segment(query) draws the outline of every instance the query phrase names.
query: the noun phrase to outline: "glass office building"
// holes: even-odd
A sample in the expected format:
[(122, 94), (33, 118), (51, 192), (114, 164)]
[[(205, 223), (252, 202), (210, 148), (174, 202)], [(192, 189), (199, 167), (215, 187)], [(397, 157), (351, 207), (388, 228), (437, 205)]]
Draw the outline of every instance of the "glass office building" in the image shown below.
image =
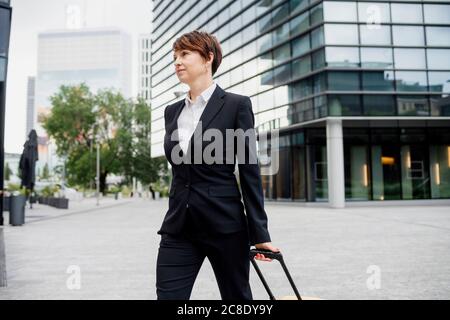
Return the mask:
[(163, 156), (164, 107), (180, 99), (180, 93), (188, 90), (174, 75), (171, 47), (176, 37), (189, 30), (200, 29), (216, 34), (222, 44), (225, 58), (214, 79), (224, 90), (251, 96), (258, 133), (278, 129), (280, 133), (280, 169), (276, 175), (262, 177), (266, 199), (311, 202), (328, 201), (332, 207), (343, 207), (346, 201), (428, 199), (450, 198), (450, 58), (450, 1), (322, 1), (306, 0), (168, 1), (153, 1), (153, 22), (151, 75), (152, 95), (152, 153), (154, 157)]
[[(4, 174), (3, 170), (4, 166), (4, 143), (5, 121), (6, 86), (7, 70), (9, 45), (12, 11), (9, 0), (0, 0), (0, 173), (0, 190), (4, 190)], [(3, 226), (3, 196), (0, 194), (0, 226)], [(4, 282), (0, 275), (0, 288)]]
[[(4, 117), (6, 89), (7, 68), (8, 62), (8, 53), (9, 45), (12, 9), (11, 9), (9, 0), (0, 0), (0, 107), (2, 119), (1, 125), (4, 126)], [(4, 127), (2, 127), (1, 130), (3, 138)], [(0, 141), (3, 145), (3, 140)]]

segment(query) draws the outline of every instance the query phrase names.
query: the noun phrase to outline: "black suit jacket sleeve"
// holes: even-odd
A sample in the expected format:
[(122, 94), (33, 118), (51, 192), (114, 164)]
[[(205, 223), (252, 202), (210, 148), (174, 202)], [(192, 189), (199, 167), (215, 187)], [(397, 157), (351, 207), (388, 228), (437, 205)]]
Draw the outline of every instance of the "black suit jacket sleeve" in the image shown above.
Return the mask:
[[(267, 215), (264, 209), (264, 199), (259, 164), (254, 161), (252, 163), (248, 161), (252, 157), (247, 158), (245, 162), (241, 163), (238, 156), (238, 165), (240, 185), (246, 212), (248, 224), (250, 240), (252, 245), (271, 241), (268, 229)], [(255, 121), (251, 101), (249, 97), (245, 97), (240, 103), (236, 119), (236, 129), (242, 129), (244, 132), (249, 129), (254, 130)], [(256, 140), (245, 138), (245, 150), (247, 156), (251, 151), (256, 158)]]

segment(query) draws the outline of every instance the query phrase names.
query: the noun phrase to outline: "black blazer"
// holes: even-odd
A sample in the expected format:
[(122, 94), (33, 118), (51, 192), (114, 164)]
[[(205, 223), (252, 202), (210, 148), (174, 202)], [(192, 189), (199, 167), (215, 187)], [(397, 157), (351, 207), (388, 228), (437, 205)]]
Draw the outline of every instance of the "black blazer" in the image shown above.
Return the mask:
[[(259, 167), (259, 162), (238, 164), (240, 187), (240, 191), (235, 174), (235, 161), (231, 164), (227, 164), (224, 151), (222, 164), (207, 164), (185, 163), (174, 163), (171, 154), (176, 145), (180, 155), (185, 157), (190, 153), (193, 159), (194, 139), (199, 139), (203, 150), (211, 141), (203, 141), (198, 135), (199, 124), (192, 136), (187, 153), (183, 153), (176, 140), (171, 139), (172, 134), (178, 127), (177, 120), (185, 104), (184, 99), (166, 107), (164, 115), (165, 121), (165, 128), (164, 147), (166, 158), (172, 166), (172, 182), (169, 194), (169, 207), (158, 234), (166, 233), (175, 234), (180, 232), (185, 221), (187, 206), (208, 232), (223, 234), (235, 232), (247, 228), (251, 245), (271, 241), (268, 230), (267, 216), (264, 207), (264, 201), (262, 185)], [(241, 129), (245, 130), (254, 128), (254, 117), (251, 101), (249, 97), (226, 92), (217, 85), (200, 118), (202, 131), (212, 128), (220, 130), (223, 134), (224, 142), (226, 129)], [(252, 147), (246, 142), (245, 149)], [(233, 154), (236, 155), (236, 147)], [(243, 202), (241, 201), (241, 191)]]

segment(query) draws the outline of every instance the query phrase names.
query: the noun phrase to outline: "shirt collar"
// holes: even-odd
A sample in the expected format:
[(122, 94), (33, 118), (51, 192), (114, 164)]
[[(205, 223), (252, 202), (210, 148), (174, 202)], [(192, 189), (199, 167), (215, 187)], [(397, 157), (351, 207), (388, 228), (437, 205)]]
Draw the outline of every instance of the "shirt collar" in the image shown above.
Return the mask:
[[(208, 102), (215, 90), (217, 86), (217, 85), (214, 81), (213, 84), (201, 93), (201, 95), (196, 99), (202, 99), (204, 103), (205, 102)], [(186, 103), (186, 104), (190, 105), (194, 103), (193, 102), (190, 98), (189, 96), (189, 92), (188, 92), (185, 99)]]

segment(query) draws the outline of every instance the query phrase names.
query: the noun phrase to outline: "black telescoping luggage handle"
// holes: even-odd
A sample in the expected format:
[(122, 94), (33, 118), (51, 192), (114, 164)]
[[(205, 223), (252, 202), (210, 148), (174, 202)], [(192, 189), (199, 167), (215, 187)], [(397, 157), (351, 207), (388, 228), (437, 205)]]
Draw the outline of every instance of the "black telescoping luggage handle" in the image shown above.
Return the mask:
[(288, 279), (290, 284), (293, 289), (298, 300), (302, 300), (302, 299), (292, 278), (287, 268), (282, 255), (281, 252), (273, 252), (269, 250), (263, 249), (250, 249), (250, 259), (252, 263), (268, 294), (271, 300), (276, 300), (265, 279), (263, 275), (254, 258), (258, 254), (263, 254), (266, 258), (278, 260), (280, 263)]

